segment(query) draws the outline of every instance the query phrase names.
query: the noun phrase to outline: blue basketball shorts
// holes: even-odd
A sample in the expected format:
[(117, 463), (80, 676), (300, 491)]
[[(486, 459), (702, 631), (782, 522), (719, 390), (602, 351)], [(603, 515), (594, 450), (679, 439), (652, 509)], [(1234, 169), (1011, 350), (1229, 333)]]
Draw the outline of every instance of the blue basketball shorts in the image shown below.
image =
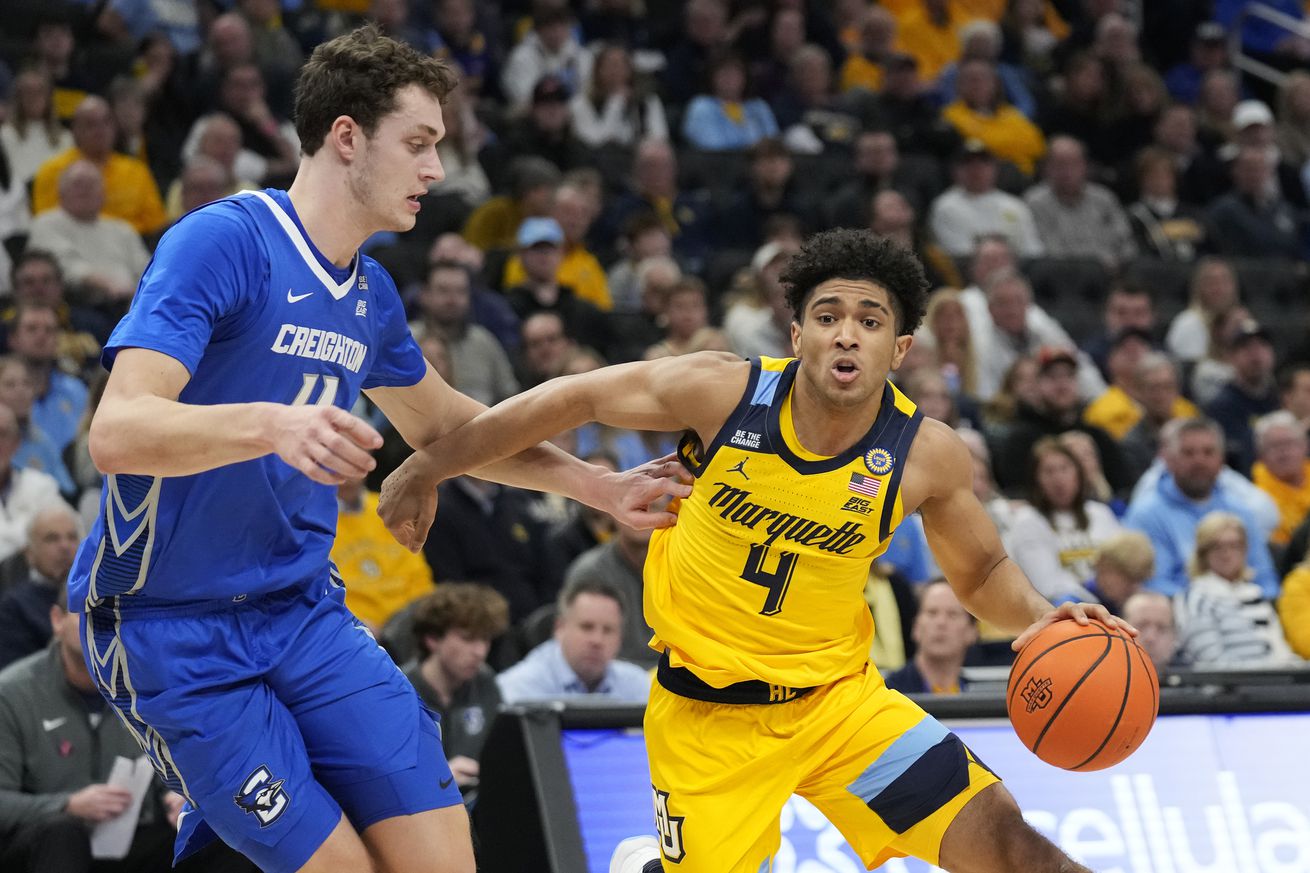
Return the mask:
[(240, 601), (143, 607), (114, 598), (82, 616), (82, 640), (90, 673), (170, 788), (187, 797), (175, 849), (179, 861), (218, 837), (266, 871), (291, 873), (303, 866), (345, 815), (358, 833), (382, 819), (461, 804), (461, 796), (442, 752), (437, 717), (421, 703), (409, 682), (344, 604), (344, 588), (326, 573), (322, 581)]

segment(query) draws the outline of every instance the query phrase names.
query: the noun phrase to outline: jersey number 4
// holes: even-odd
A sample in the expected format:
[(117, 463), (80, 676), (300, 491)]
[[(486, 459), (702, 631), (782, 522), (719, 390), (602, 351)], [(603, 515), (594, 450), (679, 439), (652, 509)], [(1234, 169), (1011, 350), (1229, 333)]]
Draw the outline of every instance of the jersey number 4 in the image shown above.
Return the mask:
[(320, 379), (323, 384), (316, 400), (312, 401), (314, 405), (325, 406), (333, 405), (336, 400), (339, 377), (323, 375), (315, 373), (304, 373), (301, 388), (292, 402), (292, 406), (311, 405), (310, 399)]
[(764, 570), (771, 547), (757, 543), (751, 545), (746, 564), (740, 576), (744, 580), (761, 586), (769, 590), (760, 614), (767, 616), (775, 615), (781, 612), (784, 600), (795, 569), (797, 554), (792, 552), (780, 551), (775, 569), (771, 571)]

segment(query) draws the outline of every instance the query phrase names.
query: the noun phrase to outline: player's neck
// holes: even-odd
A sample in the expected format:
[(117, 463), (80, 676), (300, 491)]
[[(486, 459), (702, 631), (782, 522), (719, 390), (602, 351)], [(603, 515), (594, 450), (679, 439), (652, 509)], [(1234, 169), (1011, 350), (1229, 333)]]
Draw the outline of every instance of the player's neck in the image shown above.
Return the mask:
[(821, 456), (835, 456), (845, 451), (865, 436), (878, 416), (881, 406), (881, 393), (876, 394), (868, 403), (845, 407), (836, 405), (824, 399), (799, 373), (792, 390), (791, 407), (792, 427), (802, 447), (808, 451)]
[(288, 192), (297, 216), (311, 242), (331, 263), (339, 267), (349, 266), (359, 247), (373, 231), (359, 223), (356, 211), (343, 207), (340, 193), (347, 185), (344, 177), (337, 178), (330, 175), (330, 169), (316, 168), (310, 165), (312, 159), (305, 159)]

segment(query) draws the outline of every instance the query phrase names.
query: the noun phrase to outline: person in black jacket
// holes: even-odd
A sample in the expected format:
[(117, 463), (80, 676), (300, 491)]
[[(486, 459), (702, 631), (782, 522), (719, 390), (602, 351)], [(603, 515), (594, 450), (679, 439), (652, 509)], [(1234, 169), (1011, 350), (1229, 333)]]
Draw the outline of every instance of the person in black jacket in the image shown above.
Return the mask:
[(944, 693), (951, 694), (965, 690), (968, 684), (961, 673), (968, 651), (978, 640), (977, 620), (961, 605), (949, 583), (943, 578), (925, 584), (920, 592), (919, 608), (913, 623), (912, 638), (917, 647), (914, 656), (904, 667), (886, 676), (886, 687), (908, 694)]

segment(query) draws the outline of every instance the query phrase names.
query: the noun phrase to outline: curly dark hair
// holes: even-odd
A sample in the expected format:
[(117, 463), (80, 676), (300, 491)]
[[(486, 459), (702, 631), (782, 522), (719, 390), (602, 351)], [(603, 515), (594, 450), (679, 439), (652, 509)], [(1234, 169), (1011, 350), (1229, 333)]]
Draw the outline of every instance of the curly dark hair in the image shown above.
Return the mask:
[(870, 282), (887, 290), (898, 324), (898, 335), (909, 335), (915, 332), (926, 312), (929, 285), (922, 265), (913, 252), (894, 242), (866, 230), (833, 229), (810, 236), (791, 259), (780, 278), (796, 321), (801, 322), (806, 299), (819, 284), (835, 278)]
[(458, 76), (446, 63), (418, 52), (410, 46), (383, 35), (376, 26), (369, 24), (317, 46), (301, 71), (295, 86), (294, 118), (303, 153), (310, 157), (318, 151), (336, 118), (346, 115), (355, 120), (369, 137), (373, 135), (380, 120), (396, 108), (397, 92), (412, 84), (418, 84), (443, 102), (458, 83)]

